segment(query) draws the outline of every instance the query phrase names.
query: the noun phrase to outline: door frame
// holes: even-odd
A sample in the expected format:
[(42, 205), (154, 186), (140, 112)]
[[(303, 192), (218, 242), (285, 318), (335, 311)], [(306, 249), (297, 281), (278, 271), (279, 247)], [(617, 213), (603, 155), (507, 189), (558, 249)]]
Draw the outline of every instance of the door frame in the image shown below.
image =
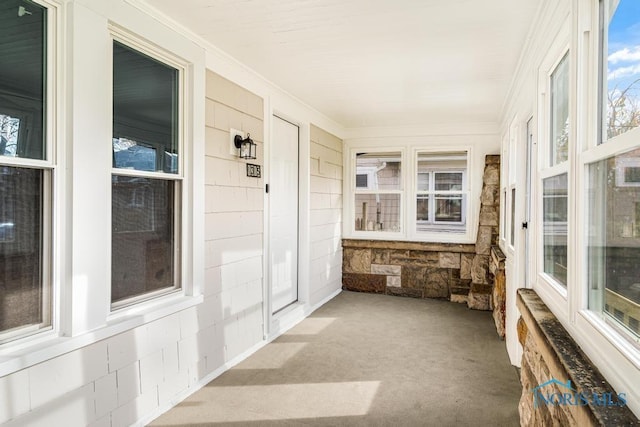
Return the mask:
[[(268, 341), (278, 336), (297, 323), (302, 316), (308, 314), (309, 297), (310, 211), (310, 125), (299, 120), (285, 110), (273, 107), (270, 100), (265, 99), (265, 126), (266, 139), (264, 149), (264, 212), (263, 219), (264, 229), (263, 252), (263, 320), (264, 339)], [(270, 256), (271, 252), (270, 243), (271, 239), (270, 220), (270, 199), (265, 187), (270, 183), (270, 167), (271, 145), (273, 141), (273, 116), (275, 116), (298, 127), (298, 242), (298, 301), (273, 314)]]

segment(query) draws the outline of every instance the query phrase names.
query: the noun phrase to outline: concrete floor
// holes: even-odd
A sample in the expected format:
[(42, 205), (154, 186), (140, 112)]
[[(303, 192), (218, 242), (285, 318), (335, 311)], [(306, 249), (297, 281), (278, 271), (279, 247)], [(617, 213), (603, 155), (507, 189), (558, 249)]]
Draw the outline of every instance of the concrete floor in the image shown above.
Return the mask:
[(344, 291), (294, 328), (209, 384), (154, 421), (153, 426), (211, 425), (246, 426), (520, 426), (517, 407), (521, 391), (516, 371), (509, 363), (504, 343), (497, 337), (490, 312), (471, 311), (464, 306), (444, 301), (413, 299)]

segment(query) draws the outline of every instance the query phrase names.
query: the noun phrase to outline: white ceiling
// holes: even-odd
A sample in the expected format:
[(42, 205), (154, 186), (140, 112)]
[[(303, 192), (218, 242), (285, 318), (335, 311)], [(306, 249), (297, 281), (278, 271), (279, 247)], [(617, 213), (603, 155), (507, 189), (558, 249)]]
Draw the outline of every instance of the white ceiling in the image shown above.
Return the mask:
[(179, 0), (146, 0), (151, 5), (287, 91), (346, 127), (393, 126), (425, 124), (497, 122), (519, 55), (540, 0)]

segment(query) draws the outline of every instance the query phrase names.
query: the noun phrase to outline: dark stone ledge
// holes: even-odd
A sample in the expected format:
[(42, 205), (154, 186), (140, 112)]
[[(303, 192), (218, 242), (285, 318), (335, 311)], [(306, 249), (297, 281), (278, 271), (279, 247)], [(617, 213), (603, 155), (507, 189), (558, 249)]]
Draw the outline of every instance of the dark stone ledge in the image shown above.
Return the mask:
[(393, 240), (372, 240), (350, 239), (343, 239), (342, 244), (343, 248), (361, 248), (382, 249), (405, 250), (411, 250), (435, 252), (475, 253), (475, 244), (434, 243), (428, 242), (397, 241)]
[[(550, 347), (552, 355), (564, 370), (568, 378), (578, 389), (600, 394), (613, 392), (614, 388), (608, 383), (604, 377), (583, 352), (558, 320), (539, 297), (533, 289), (517, 289), (517, 304), (523, 318), (530, 332), (543, 337), (545, 344)], [(596, 406), (590, 401), (587, 406), (593, 425), (610, 426), (640, 426), (640, 422), (627, 406)]]
[(494, 245), (492, 246), (491, 247), (491, 255), (499, 262), (504, 262), (506, 259), (506, 257), (502, 250), (501, 250), (499, 246), (495, 245)]

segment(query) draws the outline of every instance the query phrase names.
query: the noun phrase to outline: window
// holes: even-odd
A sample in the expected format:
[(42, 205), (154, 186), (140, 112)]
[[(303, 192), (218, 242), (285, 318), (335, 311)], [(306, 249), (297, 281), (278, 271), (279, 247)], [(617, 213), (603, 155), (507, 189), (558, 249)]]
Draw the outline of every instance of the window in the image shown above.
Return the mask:
[[(401, 232), (401, 193), (402, 183), (401, 152), (357, 152), (356, 157), (356, 182), (361, 184), (356, 186), (354, 197), (355, 230), (364, 231), (391, 232)], [(366, 175), (366, 179), (361, 177)]]
[(568, 160), (569, 123), (569, 69), (568, 52), (561, 60), (552, 73), (550, 77), (550, 99), (551, 103), (550, 108), (550, 167)]
[[(52, 143), (46, 139), (47, 107), (47, 9), (33, 2), (9, 0), (0, 7), (0, 41), (0, 55), (2, 63), (0, 67), (0, 343), (38, 332), (51, 326), (50, 252), (51, 240), (51, 182), (56, 167), (50, 154)], [(15, 37), (15, 27), (20, 27), (21, 37)], [(28, 52), (28, 54), (11, 54), (16, 52)]]
[(112, 150), (113, 154), (112, 203), (111, 304), (116, 308), (180, 289), (180, 214), (181, 172), (179, 167), (180, 149), (180, 113), (179, 109), (180, 87), (180, 70), (146, 54), (133, 49), (118, 41), (113, 42), (113, 127)]
[(621, 0), (617, 1), (601, 0), (602, 26), (601, 73), (602, 89), (601, 87), (603, 101), (600, 106), (601, 114), (600, 122), (602, 127), (601, 143), (614, 138), (640, 126), (640, 67), (638, 63), (638, 57), (640, 49), (637, 39), (633, 37), (635, 27), (640, 23), (639, 15), (640, 9), (636, 0)]
[(640, 4), (633, 0), (601, 0), (600, 7), (602, 30), (600, 88), (599, 122), (602, 127), (597, 143), (605, 145), (590, 148), (590, 153), (595, 159), (586, 164), (587, 176), (586, 194), (588, 202), (587, 241), (589, 308), (600, 315), (630, 339), (640, 341), (637, 320), (640, 316), (640, 236), (638, 225), (640, 212), (640, 70), (638, 66), (639, 43), (632, 30), (640, 25)]
[(548, 75), (547, 86), (548, 101), (547, 108), (547, 154), (543, 156), (545, 166), (540, 172), (541, 181), (542, 233), (542, 271), (550, 283), (566, 288), (567, 284), (568, 250), (567, 239), (568, 235), (569, 183), (569, 69), (568, 53), (565, 53)]
[(461, 233), (466, 232), (466, 218), (467, 190), (466, 178), (467, 156), (466, 152), (456, 153), (419, 153), (417, 158), (416, 195), (416, 232), (437, 231)]

